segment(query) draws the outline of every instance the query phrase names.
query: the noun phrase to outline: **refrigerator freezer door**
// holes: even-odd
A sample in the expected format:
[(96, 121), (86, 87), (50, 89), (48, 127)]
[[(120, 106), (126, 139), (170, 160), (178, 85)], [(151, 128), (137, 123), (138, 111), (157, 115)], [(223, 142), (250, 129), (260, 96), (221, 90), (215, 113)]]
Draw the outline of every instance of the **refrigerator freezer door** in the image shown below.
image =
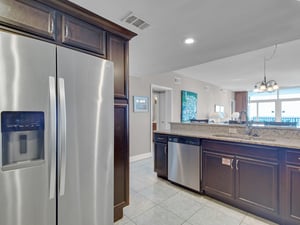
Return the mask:
[[(59, 91), (65, 89), (66, 119), (66, 134), (64, 135), (62, 130), (59, 131), (59, 145), (62, 145), (59, 157), (59, 167), (58, 202), (58, 225), (113, 225), (113, 189), (113, 122), (114, 116), (113, 107), (113, 64), (108, 61), (89, 55), (64, 48), (58, 46), (57, 50), (58, 80), (64, 79), (64, 88), (58, 87)], [(58, 104), (60, 113), (64, 101)], [(66, 153), (63, 149), (64, 138), (66, 142)], [(62, 117), (57, 121), (65, 121)], [(64, 176), (64, 160), (66, 167)], [(62, 186), (61, 182), (66, 182)], [(57, 94), (61, 96), (62, 92)], [(59, 117), (63, 116), (59, 113)]]
[[(4, 32), (0, 32), (0, 111), (2, 116), (4, 111), (9, 112), (17, 112), (19, 111), (28, 113), (35, 112), (39, 112), (43, 115), (44, 125), (44, 130), (32, 137), (44, 139), (42, 148), (35, 140), (31, 139), (33, 133), (31, 131), (21, 132), (20, 130), (26, 130), (25, 128), (31, 126), (39, 126), (30, 116), (30, 126), (27, 118), (22, 120), (22, 124), (17, 118), (14, 125), (19, 126), (19, 131), (11, 131), (8, 133), (1, 131), (0, 140), (0, 209), (0, 225), (55, 225), (55, 210), (56, 202), (53, 191), (50, 193), (50, 144), (50, 99), (49, 76), (55, 76), (56, 70), (56, 64), (55, 60), (56, 50), (55, 46), (47, 43), (24, 37)], [(9, 146), (9, 151), (19, 152), (16, 156), (19, 160), (7, 160), (8, 164), (6, 166), (3, 159), (3, 139), (10, 135), (14, 137), (19, 135), (20, 138), (15, 138), (16, 141), (20, 140), (20, 144), (13, 144)], [(38, 153), (43, 155), (36, 157), (29, 156), (33, 152)], [(44, 149), (31, 150), (37, 146)]]

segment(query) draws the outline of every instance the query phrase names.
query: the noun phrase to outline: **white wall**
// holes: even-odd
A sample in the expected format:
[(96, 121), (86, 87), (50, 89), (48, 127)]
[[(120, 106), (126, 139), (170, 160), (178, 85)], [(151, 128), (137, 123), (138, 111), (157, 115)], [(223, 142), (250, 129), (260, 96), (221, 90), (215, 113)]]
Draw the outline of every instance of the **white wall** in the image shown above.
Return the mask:
[(134, 156), (145, 153), (149, 153), (150, 151), (150, 110), (149, 108), (149, 112), (133, 112), (133, 96), (149, 96), (149, 105), (151, 100), (150, 97), (150, 86), (148, 82), (142, 78), (130, 77), (129, 81), (130, 93), (130, 99), (129, 104), (130, 110), (129, 110), (130, 142), (130, 156)]
[[(167, 73), (146, 77), (130, 77), (130, 156), (135, 156), (141, 154), (150, 153), (150, 130), (151, 126), (150, 119), (150, 110), (146, 113), (134, 113), (133, 111), (132, 102), (133, 96), (148, 96), (150, 101), (151, 84), (173, 88), (173, 106), (172, 110), (173, 114), (173, 122), (180, 122), (181, 106), (181, 90), (185, 90), (194, 92), (198, 94), (197, 115), (198, 120), (208, 118), (209, 114), (214, 111), (214, 104), (224, 105), (226, 114), (230, 116), (230, 102), (234, 97), (232, 91), (220, 90), (220, 88), (210, 84), (193, 79), (181, 77), (180, 75), (173, 73)], [(180, 85), (174, 82), (175, 78), (180, 78)]]

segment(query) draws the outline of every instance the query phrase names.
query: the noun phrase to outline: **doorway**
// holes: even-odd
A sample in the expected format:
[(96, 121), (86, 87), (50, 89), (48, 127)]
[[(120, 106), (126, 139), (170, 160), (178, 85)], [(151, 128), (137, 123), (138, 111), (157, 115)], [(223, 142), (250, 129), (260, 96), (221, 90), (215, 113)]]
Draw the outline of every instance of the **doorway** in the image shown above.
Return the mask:
[(150, 150), (151, 148), (151, 152), (153, 152), (153, 132), (157, 130), (169, 130), (170, 128), (170, 123), (172, 120), (172, 88), (151, 84), (151, 103), (150, 108), (151, 112), (150, 121), (150, 126), (151, 142), (150, 140), (151, 145)]

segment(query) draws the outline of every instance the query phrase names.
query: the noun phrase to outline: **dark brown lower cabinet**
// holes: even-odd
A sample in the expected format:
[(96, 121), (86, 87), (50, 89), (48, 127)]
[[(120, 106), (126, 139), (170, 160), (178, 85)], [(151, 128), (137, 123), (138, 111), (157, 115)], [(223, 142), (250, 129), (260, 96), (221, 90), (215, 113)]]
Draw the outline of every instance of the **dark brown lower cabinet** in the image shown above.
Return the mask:
[(154, 134), (154, 171), (158, 174), (156, 175), (163, 178), (167, 178), (168, 176), (168, 146), (167, 141), (168, 143), (168, 139), (167, 135), (158, 134)]
[(167, 178), (168, 175), (167, 170), (167, 159), (168, 161), (167, 154), (167, 144), (163, 143), (155, 143), (154, 146), (155, 151), (154, 155), (155, 159), (154, 158), (155, 166), (154, 164), (155, 172), (158, 174), (156, 175), (164, 178)]
[(207, 193), (224, 198), (230, 199), (234, 199), (234, 170), (232, 164), (234, 159), (233, 155), (222, 154), (213, 152), (203, 151), (203, 188), (205, 191)]
[(128, 125), (128, 104), (122, 104), (116, 103), (114, 110), (114, 151), (114, 219), (115, 221), (123, 217), (123, 208), (129, 204), (129, 160)]
[(278, 200), (279, 196), (278, 183), (279, 167), (278, 163), (274, 163), (265, 161), (258, 160), (251, 158), (244, 158), (236, 156), (235, 164), (236, 178), (236, 201), (244, 205), (248, 206), (253, 207), (253, 209), (262, 211), (267, 213), (278, 214)]
[[(262, 216), (278, 221), (279, 217), (279, 159), (276, 157), (277, 149), (268, 147), (230, 142), (214, 141), (204, 141), (202, 142), (203, 154), (203, 178), (202, 183), (205, 194), (215, 197), (238, 207), (256, 214)], [(254, 150), (257, 154), (252, 154)]]
[(286, 214), (287, 221), (293, 224), (300, 224), (300, 166), (287, 165), (286, 167), (287, 185), (286, 197), (287, 197)]

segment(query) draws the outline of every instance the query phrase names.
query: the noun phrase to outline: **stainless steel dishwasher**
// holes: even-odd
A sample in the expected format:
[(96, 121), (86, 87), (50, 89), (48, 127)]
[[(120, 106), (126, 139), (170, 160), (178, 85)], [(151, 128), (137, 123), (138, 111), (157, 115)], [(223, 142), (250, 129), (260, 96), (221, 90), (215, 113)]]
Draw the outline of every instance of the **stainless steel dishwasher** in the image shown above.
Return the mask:
[(172, 182), (176, 183), (194, 190), (200, 193), (200, 186), (201, 166), (200, 168), (201, 157), (200, 150), (201, 152), (200, 143), (200, 139), (197, 138), (178, 136), (170, 137), (168, 139), (168, 179)]

